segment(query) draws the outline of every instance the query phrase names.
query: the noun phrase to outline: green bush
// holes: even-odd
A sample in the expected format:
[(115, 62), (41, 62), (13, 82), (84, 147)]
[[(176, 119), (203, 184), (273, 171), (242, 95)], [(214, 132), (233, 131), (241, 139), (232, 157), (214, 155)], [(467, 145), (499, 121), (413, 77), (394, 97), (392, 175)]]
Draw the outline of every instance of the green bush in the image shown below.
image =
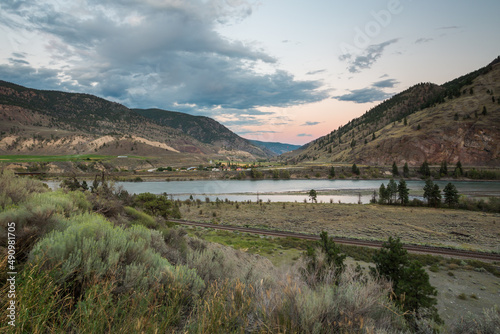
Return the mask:
[(182, 266), (174, 267), (154, 249), (162, 246), (162, 237), (159, 232), (146, 229), (145, 227), (136, 225), (126, 229), (115, 227), (101, 216), (93, 214), (84, 214), (75, 217), (71, 220), (71, 224), (65, 231), (55, 231), (49, 234), (36, 245), (30, 255), (30, 263), (44, 263), (44, 268), (50, 269), (59, 268), (57, 278), (60, 283), (65, 283), (74, 291), (81, 291), (88, 287), (90, 282), (105, 280), (114, 277), (118, 282), (118, 291), (145, 290), (158, 283), (177, 282), (185, 289), (191, 289), (196, 294), (204, 285), (203, 281), (197, 276), (195, 271)]
[(0, 208), (4, 210), (13, 205), (16, 205), (26, 200), (32, 193), (42, 193), (47, 191), (48, 187), (43, 183), (41, 181), (29, 178), (16, 177), (11, 171), (0, 171)]
[[(164, 333), (170, 332), (179, 325), (191, 306), (183, 291), (174, 286), (157, 287), (150, 291), (136, 291), (119, 295), (115, 294), (116, 282), (112, 279), (105, 281), (95, 281), (82, 295), (79, 299), (72, 298), (56, 280), (57, 268), (50, 271), (40, 269), (42, 264), (28, 265), (18, 276), (16, 296), (17, 305), (16, 324), (16, 333), (94, 333), (143, 332), (147, 333), (158, 332)], [(0, 313), (3, 319), (7, 319), (7, 304), (9, 300), (5, 298), (1, 303), (2, 309)], [(5, 321), (0, 326), (0, 332), (14, 332)], [(5, 287), (0, 291), (3, 295), (7, 293)]]
[(131, 223), (133, 224), (140, 225), (144, 226), (148, 228), (154, 228), (158, 227), (158, 223), (156, 222), (154, 218), (143, 212), (137, 210), (131, 207), (126, 206), (125, 208), (124, 206), (125, 213), (131, 217), (133, 219)]

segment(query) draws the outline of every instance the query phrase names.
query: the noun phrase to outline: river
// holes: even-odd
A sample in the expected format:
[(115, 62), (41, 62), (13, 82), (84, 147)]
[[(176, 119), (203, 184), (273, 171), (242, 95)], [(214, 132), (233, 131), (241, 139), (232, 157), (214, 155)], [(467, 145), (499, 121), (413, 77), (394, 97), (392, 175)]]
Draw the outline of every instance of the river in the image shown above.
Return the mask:
[[(205, 200), (206, 196), (212, 201), (218, 198), (222, 200), (227, 199), (233, 201), (255, 201), (260, 200), (278, 202), (300, 202), (308, 198), (308, 193), (312, 188), (318, 192), (318, 202), (365, 203), (369, 203), (374, 191), (378, 191), (379, 187), (383, 183), (387, 186), (389, 180), (313, 180), (209, 180), (142, 182), (117, 182), (116, 186), (121, 186), (130, 193), (138, 193), (149, 192), (157, 194), (166, 193), (174, 199), (184, 200), (190, 198)], [(500, 182), (496, 181), (487, 182), (483, 181), (435, 181), (442, 191), (448, 182), (452, 182), (461, 194), (473, 197), (481, 197), (500, 196)], [(410, 198), (422, 198), (425, 181), (408, 180), (407, 185), (410, 190)], [(52, 182), (47, 182), (51, 188), (56, 188), (58, 183)]]

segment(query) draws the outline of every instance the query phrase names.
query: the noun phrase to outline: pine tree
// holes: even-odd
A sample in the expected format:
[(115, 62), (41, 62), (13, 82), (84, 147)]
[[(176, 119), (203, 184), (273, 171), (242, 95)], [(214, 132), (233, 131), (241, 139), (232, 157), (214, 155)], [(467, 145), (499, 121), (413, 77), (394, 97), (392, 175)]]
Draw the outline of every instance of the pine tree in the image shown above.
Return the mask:
[(402, 280), (404, 269), (409, 263), (407, 252), (404, 248), (399, 238), (394, 239), (389, 237), (388, 241), (383, 243), (382, 248), (373, 257), (373, 261), (376, 265), (375, 270), (371, 269), (372, 273), (376, 273), (380, 276), (392, 281), (394, 290), (396, 290), (400, 281)]
[(440, 206), (442, 197), (440, 189), (438, 185), (436, 184), (434, 184), (432, 192), (432, 202), (433, 206), (437, 207)]
[(438, 207), (441, 202), (441, 192), (438, 185), (433, 183), (430, 179), (428, 179), (424, 187), (424, 193), (423, 197), (427, 200), (429, 206), (431, 206)]
[(415, 326), (415, 318), (420, 318), (429, 316), (439, 323), (442, 322), (435, 307), (437, 301), (434, 297), (437, 293), (435, 288), (430, 284), (428, 275), (418, 261), (410, 261), (407, 252), (404, 248), (399, 238), (395, 239), (390, 237), (387, 242), (384, 242), (382, 248), (373, 257), (376, 268), (370, 270), (373, 275), (385, 278), (391, 281), (393, 286), (393, 291), (396, 297), (396, 303), (403, 308), (404, 311), (410, 311), (406, 314), (406, 318)]
[(402, 206), (403, 205), (407, 205), (409, 202), (409, 190), (405, 181), (404, 180), (400, 180), (398, 186), (398, 198)]
[(355, 163), (352, 166), (352, 173), (358, 175), (360, 175), (360, 170)]
[(432, 199), (432, 193), (434, 185), (432, 181), (433, 180), (427, 179), (425, 185), (423, 189), (424, 191), (423, 197), (427, 200), (429, 206)]
[(459, 196), (458, 192), (456, 188), (452, 183), (448, 183), (445, 187), (443, 191), (444, 193), (445, 202), (449, 207), (453, 207), (457, 205), (459, 201)]
[(426, 159), (422, 164), (420, 168), (420, 173), (425, 177), (429, 177), (430, 175), (430, 170), (429, 165)]
[(317, 192), (313, 189), (312, 188), (309, 192), (309, 196), (311, 200), (311, 202), (316, 202), (317, 204)]
[(332, 166), (329, 170), (329, 175), (331, 178), (335, 178), (335, 168)]
[(382, 183), (379, 189), (379, 202), (380, 204), (384, 204), (388, 202), (389, 198), (389, 194), (384, 184)]
[(390, 180), (386, 189), (388, 193), (389, 203), (391, 204), (395, 202), (396, 202), (396, 198), (398, 191), (397, 185), (394, 179), (390, 179)]
[(455, 168), (454, 175), (455, 177), (459, 177), (463, 175), (463, 171), (461, 162), (459, 161), (458, 161)]
[(440, 174), (441, 176), (445, 176), (448, 175), (447, 161), (443, 161), (441, 164), (440, 169)]
[(419, 261), (412, 261), (408, 266), (404, 268), (402, 278), (394, 292), (396, 295), (405, 296), (398, 300), (404, 310), (412, 312), (415, 318), (419, 319), (425, 317), (429, 317), (441, 324), (442, 321), (439, 316), (436, 307), (437, 301), (435, 297), (437, 293), (436, 289), (429, 283), (429, 276)]
[(403, 176), (406, 178), (408, 178), (410, 173), (408, 164), (406, 161), (405, 164), (403, 168)]
[(394, 160), (392, 167), (392, 175), (394, 176), (398, 176), (399, 174), (398, 168), (395, 161)]

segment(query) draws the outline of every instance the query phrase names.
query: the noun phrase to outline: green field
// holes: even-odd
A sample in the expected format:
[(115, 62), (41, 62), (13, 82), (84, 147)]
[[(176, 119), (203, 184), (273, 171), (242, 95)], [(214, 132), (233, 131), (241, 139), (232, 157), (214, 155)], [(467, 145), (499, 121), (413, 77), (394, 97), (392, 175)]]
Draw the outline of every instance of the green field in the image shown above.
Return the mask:
[[(110, 160), (118, 157), (116, 156), (98, 155), (88, 154), (83, 155), (0, 155), (0, 162), (47, 162), (64, 161), (99, 160)], [(142, 159), (146, 159), (145, 157), (133, 156), (127, 156), (127, 158)]]

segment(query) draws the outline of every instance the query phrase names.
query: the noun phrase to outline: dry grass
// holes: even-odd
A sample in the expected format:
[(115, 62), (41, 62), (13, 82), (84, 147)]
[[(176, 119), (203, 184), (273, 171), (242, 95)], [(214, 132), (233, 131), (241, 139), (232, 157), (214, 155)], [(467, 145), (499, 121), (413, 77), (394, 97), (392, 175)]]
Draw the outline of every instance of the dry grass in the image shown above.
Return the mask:
[(221, 203), (218, 207), (211, 203), (202, 203), (199, 209), (188, 211), (188, 206), (182, 205), (181, 210), (183, 219), (199, 221), (213, 221), (212, 212), (216, 212), (218, 223), (226, 224), (284, 230), (318, 235), (323, 230), (334, 236), (340, 236), (364, 239), (387, 240), (389, 236), (398, 237), (404, 242), (409, 243), (426, 244), (447, 247), (471, 249), (496, 252), (500, 252), (498, 241), (500, 234), (500, 215), (496, 214), (446, 209), (422, 208), (370, 205), (287, 203), (285, 210), (282, 203), (267, 203), (260, 205), (256, 203), (239, 203), (238, 207), (227, 203)]

